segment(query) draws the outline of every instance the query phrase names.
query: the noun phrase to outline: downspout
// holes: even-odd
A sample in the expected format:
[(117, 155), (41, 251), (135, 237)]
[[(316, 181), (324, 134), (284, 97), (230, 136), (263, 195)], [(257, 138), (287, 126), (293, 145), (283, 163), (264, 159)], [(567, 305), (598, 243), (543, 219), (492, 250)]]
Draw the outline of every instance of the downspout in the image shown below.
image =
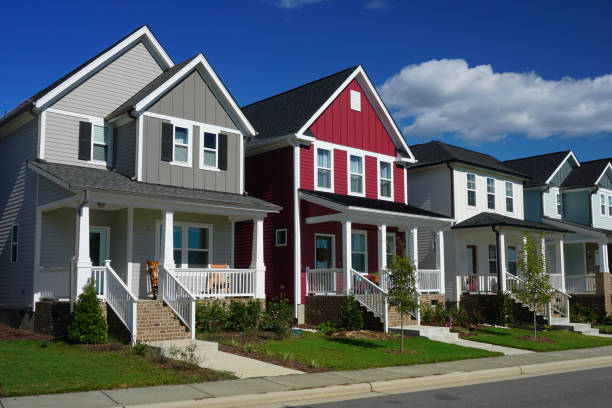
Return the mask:
[[(72, 312), (74, 307), (74, 303), (75, 299), (73, 295), (74, 293), (74, 276), (75, 272), (74, 265), (76, 261), (77, 257), (77, 250), (78, 240), (75, 240), (75, 255), (71, 259), (71, 263), (69, 271), (70, 271), (69, 275), (70, 301), (70, 311)], [(77, 208), (77, 213), (80, 217), (83, 207), (88, 204), (88, 190), (84, 190), (84, 197), (82, 201)]]
[(453, 175), (454, 175), (453, 167), (452, 167), (450, 162), (447, 162), (446, 164), (450, 172), (450, 176), (451, 196), (451, 218), (454, 219), (455, 217), (455, 209), (454, 190), (454, 179)]
[(498, 293), (502, 293), (502, 281), (505, 277), (502, 276), (502, 266), (500, 260), (501, 251), (500, 244), (500, 240), (499, 231), (497, 231), (495, 226), (492, 226), (492, 230), (495, 234), (496, 242), (496, 254), (498, 281)]

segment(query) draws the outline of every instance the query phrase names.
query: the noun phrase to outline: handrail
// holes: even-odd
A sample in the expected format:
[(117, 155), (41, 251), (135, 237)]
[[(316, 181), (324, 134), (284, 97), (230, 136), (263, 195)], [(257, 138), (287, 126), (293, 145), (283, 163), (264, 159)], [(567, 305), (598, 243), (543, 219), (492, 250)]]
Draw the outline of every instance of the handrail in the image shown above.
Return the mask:
[[(546, 310), (540, 310), (544, 315), (548, 315), (549, 323), (551, 318), (551, 310), (557, 312), (563, 317), (569, 317), (569, 300), (571, 296), (559, 289), (552, 287), (551, 296), (552, 294), (551, 300)], [(517, 292), (525, 282), (525, 280), (519, 277), (506, 272), (507, 289), (511, 292)]]
[(384, 331), (388, 332), (388, 305), (387, 298), (388, 292), (377, 285), (358, 272), (351, 268), (350, 273), (352, 292), (355, 298), (365, 307), (377, 316), (383, 320), (384, 327)]
[(575, 293), (579, 294), (583, 293), (585, 294), (596, 293), (596, 280), (594, 274), (586, 274), (584, 275), (566, 275), (565, 278), (566, 293)]
[(137, 333), (137, 298), (131, 292), (127, 286), (111, 267), (109, 259), (105, 262), (106, 272), (106, 278), (105, 282), (106, 286), (104, 293), (107, 303), (131, 333), (132, 343), (136, 343)]
[(342, 269), (334, 268), (327, 269), (306, 269), (306, 294), (317, 294), (326, 293), (341, 294), (345, 292), (344, 275)]
[(246, 297), (255, 296), (256, 276), (256, 269), (204, 268), (177, 268), (172, 270), (175, 276), (191, 294), (197, 298), (220, 297)]
[(162, 265), (159, 266), (159, 274), (162, 299), (191, 331), (191, 338), (195, 340), (195, 296), (173, 275)]

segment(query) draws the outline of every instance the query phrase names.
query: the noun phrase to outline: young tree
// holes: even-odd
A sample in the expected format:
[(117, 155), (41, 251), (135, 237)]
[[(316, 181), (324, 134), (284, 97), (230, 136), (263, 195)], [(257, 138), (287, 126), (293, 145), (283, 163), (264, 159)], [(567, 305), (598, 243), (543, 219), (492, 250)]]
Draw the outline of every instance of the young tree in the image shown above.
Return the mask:
[(404, 348), (404, 332), (403, 327), (404, 315), (409, 313), (419, 307), (417, 284), (417, 276), (415, 268), (411, 260), (406, 257), (404, 252), (401, 256), (394, 255), (392, 263), (388, 266), (390, 273), (391, 286), (388, 292), (388, 305), (396, 308), (400, 314), (401, 330), (401, 340), (400, 351), (403, 352)]
[(553, 289), (549, 281), (549, 276), (546, 272), (546, 267), (545, 254), (541, 244), (540, 245), (543, 234), (540, 234), (540, 239), (534, 242), (529, 232), (525, 232), (519, 258), (517, 264), (520, 276), (523, 280), (518, 291), (518, 297), (521, 302), (531, 307), (533, 311), (534, 339), (537, 335), (536, 315), (538, 307), (546, 307), (551, 299)]

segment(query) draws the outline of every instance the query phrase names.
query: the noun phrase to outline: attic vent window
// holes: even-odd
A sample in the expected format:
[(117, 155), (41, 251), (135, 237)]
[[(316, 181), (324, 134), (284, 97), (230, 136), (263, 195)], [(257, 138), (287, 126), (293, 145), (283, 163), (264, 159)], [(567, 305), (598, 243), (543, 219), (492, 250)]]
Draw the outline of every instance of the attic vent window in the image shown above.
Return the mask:
[(360, 111), (361, 111), (361, 96), (360, 92), (352, 90), (350, 92), (350, 104), (351, 110)]

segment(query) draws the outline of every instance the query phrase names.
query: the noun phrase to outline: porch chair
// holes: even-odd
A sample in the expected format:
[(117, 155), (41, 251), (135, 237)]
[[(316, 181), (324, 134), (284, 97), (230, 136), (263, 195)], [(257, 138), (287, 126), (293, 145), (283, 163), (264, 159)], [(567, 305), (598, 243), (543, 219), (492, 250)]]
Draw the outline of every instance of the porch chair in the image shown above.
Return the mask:
[(157, 299), (159, 280), (158, 282), (159, 270), (159, 262), (155, 261), (156, 262), (146, 261), (147, 265), (147, 270), (149, 277), (151, 288), (152, 293), (154, 299)]
[[(229, 276), (225, 280), (221, 279), (220, 275), (216, 273), (211, 273), (208, 282), (209, 289), (209, 293), (225, 293), (229, 290), (230, 282)], [(229, 269), (229, 264), (209, 264), (209, 269)]]

